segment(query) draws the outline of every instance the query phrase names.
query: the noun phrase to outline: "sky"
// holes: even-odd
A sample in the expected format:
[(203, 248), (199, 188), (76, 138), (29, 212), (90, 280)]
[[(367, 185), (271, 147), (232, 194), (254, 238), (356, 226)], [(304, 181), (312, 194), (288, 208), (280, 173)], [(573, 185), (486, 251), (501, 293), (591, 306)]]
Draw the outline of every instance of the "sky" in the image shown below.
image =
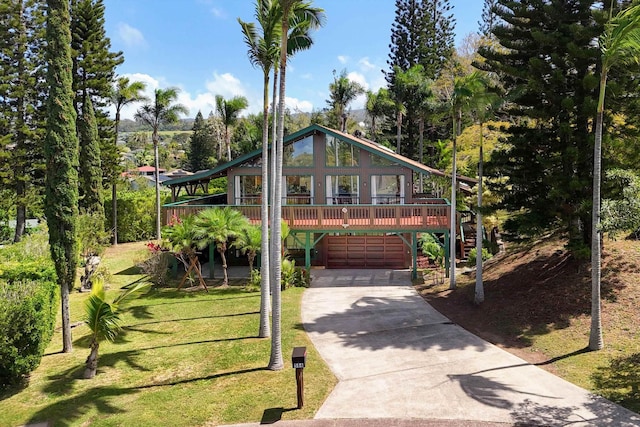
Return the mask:
[[(201, 111), (206, 118), (211, 111), (215, 111), (215, 97), (218, 93), (227, 99), (240, 95), (247, 98), (249, 105), (246, 113), (259, 113), (262, 108), (262, 70), (251, 65), (237, 18), (254, 23), (254, 0), (105, 0), (105, 27), (113, 51), (123, 51), (125, 62), (117, 68), (117, 76), (126, 76), (132, 81), (141, 81), (147, 84), (147, 96), (151, 96), (156, 88), (177, 87), (180, 91), (178, 102), (187, 107), (191, 118)], [(312, 5), (325, 9), (325, 25), (313, 33), (314, 45), (308, 50), (297, 53), (287, 64), (286, 103), (289, 110), (308, 112), (326, 107), (334, 71), (338, 74), (345, 69), (350, 79), (373, 91), (385, 86), (383, 70), (387, 70), (391, 29), (395, 11), (395, 0), (314, 0)], [(450, 0), (456, 25), (456, 46), (469, 34), (477, 31), (483, 4), (483, 0)], [(133, 104), (122, 110), (122, 118), (132, 118), (139, 105)], [(350, 105), (351, 109), (363, 108), (365, 99), (363, 94)]]

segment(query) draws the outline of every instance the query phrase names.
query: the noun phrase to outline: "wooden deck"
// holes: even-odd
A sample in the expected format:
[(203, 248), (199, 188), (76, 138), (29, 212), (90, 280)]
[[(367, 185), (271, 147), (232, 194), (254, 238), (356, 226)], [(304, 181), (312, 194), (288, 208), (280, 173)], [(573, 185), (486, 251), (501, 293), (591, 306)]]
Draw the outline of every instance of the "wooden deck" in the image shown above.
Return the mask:
[[(448, 230), (449, 224), (450, 204), (416, 204), (414, 205), (287, 205), (282, 207), (282, 219), (287, 222), (291, 231), (384, 231), (388, 232), (397, 231), (411, 231)], [(215, 206), (207, 205), (191, 205), (183, 204), (163, 206), (163, 214), (164, 224), (168, 224), (172, 217), (178, 218), (195, 214), (200, 211)], [(238, 205), (233, 207), (241, 211), (253, 223), (261, 223), (261, 207), (256, 205)]]

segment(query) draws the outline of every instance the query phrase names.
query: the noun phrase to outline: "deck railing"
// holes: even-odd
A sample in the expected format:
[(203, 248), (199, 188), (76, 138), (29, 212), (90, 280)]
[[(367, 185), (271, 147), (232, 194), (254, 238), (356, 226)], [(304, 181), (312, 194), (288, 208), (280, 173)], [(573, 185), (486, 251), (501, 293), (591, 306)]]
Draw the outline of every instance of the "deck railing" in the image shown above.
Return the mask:
[[(374, 230), (387, 231), (402, 230), (407, 231), (446, 230), (449, 226), (450, 204), (417, 204), (415, 205), (288, 205), (282, 207), (282, 219), (287, 222), (291, 230), (308, 231), (321, 231)], [(170, 204), (163, 207), (163, 214), (164, 224), (168, 224), (172, 218), (179, 218), (195, 214), (202, 210), (213, 207), (209, 205)], [(261, 223), (261, 205), (238, 205), (232, 207), (239, 210), (253, 223)]]

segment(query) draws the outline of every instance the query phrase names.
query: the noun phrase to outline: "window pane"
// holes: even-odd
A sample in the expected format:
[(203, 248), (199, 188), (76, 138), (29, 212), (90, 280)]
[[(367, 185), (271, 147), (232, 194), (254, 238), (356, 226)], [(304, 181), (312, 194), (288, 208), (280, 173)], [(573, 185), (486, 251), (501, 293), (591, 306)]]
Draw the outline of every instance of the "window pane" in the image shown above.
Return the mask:
[(286, 188), (286, 198), (283, 202), (286, 204), (311, 204), (312, 196), (312, 189), (313, 189), (311, 176), (285, 176)]
[(355, 175), (343, 175), (339, 176), (327, 176), (327, 204), (356, 204), (360, 203), (359, 198), (359, 176)]
[(313, 166), (313, 134), (303, 139), (295, 142), (283, 148), (284, 153), (283, 164), (284, 166), (303, 167), (309, 167)]
[(360, 149), (348, 143), (326, 134), (326, 165), (329, 166), (346, 167), (359, 166), (359, 159)]
[(261, 184), (262, 176), (239, 176), (239, 183), (236, 195), (236, 204), (250, 204), (248, 205), (260, 204), (261, 200), (262, 182)]
[(375, 204), (404, 204), (404, 175), (372, 175), (371, 189), (372, 203)]
[(397, 163), (395, 163), (383, 157), (377, 155), (371, 154), (371, 157), (372, 165), (379, 166), (392, 166)]

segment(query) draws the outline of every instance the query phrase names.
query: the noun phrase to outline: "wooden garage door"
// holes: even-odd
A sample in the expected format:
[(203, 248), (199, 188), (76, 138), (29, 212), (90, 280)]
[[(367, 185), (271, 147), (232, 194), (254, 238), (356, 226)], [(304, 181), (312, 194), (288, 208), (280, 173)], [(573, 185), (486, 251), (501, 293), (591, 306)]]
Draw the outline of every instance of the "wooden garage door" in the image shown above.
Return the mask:
[(327, 268), (404, 268), (407, 266), (405, 260), (405, 253), (407, 249), (403, 241), (397, 236), (379, 236), (358, 235), (354, 236), (327, 236)]

